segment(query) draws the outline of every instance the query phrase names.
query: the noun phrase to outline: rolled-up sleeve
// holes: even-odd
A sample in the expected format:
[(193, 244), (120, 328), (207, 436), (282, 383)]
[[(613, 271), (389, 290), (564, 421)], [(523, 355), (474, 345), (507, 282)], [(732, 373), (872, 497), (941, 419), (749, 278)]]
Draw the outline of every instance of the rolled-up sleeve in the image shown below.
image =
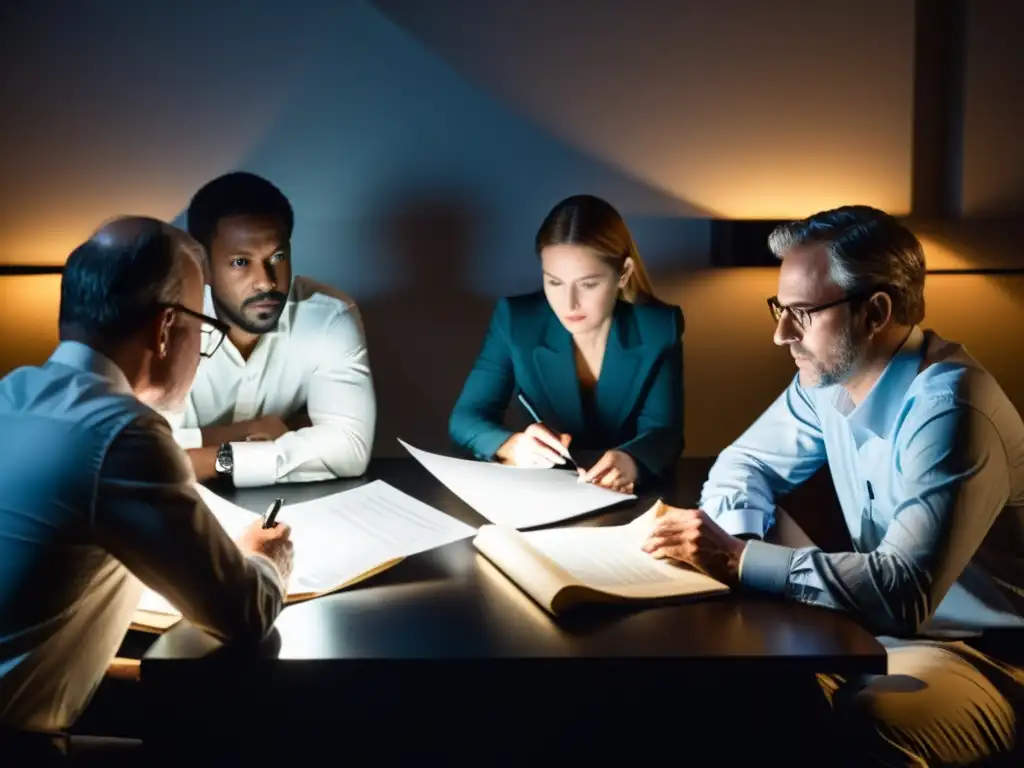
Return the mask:
[(261, 638), (269, 632), (282, 607), (285, 592), (280, 573), (272, 561), (259, 555), (245, 556), (229, 537), (196, 492), (191, 466), (175, 442), (165, 420), (154, 414), (141, 416), (118, 434), (107, 450), (100, 473), (90, 522), (98, 542), (120, 561), (147, 586), (165, 597), (186, 619), (223, 641)]

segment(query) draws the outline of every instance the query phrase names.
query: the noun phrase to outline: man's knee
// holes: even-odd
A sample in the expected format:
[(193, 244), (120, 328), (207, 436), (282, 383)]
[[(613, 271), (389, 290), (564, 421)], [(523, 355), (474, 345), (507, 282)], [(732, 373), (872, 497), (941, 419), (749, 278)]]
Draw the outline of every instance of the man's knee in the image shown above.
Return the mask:
[(833, 709), (843, 747), (854, 765), (934, 766), (974, 764), (1008, 755), (1013, 751), (1015, 742), (1015, 717), (1007, 702), (987, 691), (980, 681), (948, 674), (932, 674), (931, 679), (896, 673), (877, 677), (865, 685), (840, 688), (833, 698)]
[(914, 715), (905, 707), (894, 705), (891, 694), (881, 692), (869, 686), (856, 690), (838, 691), (833, 703), (840, 748), (850, 766), (858, 765), (929, 766), (924, 757), (927, 751), (920, 738), (923, 732), (919, 718), (921, 713)]

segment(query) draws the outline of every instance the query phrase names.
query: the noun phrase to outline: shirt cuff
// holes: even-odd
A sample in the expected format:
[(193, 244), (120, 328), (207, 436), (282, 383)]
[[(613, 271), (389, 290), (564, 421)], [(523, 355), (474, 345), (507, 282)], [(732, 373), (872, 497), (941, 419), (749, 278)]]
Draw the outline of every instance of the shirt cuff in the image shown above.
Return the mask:
[(198, 449), (202, 447), (202, 432), (200, 428), (178, 428), (171, 431), (176, 442), (182, 450)]
[(236, 488), (271, 486), (277, 482), (280, 453), (276, 443), (272, 441), (231, 442), (233, 463), (232, 479)]
[(725, 531), (731, 535), (736, 536), (744, 534), (755, 534), (760, 537), (764, 536), (765, 530), (764, 511), (753, 508), (714, 509), (701, 506), (705, 512)]
[(741, 585), (758, 591), (780, 595), (785, 593), (788, 582), (791, 561), (795, 550), (791, 548), (754, 540), (750, 540), (745, 547), (739, 564), (739, 577)]

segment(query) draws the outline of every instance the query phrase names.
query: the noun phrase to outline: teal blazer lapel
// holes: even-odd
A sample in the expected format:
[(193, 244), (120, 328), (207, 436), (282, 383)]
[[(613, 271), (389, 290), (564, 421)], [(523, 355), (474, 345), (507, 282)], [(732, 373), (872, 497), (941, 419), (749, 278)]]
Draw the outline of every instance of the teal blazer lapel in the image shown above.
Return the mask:
[(643, 347), (632, 304), (621, 301), (617, 305), (607, 342), (595, 393), (596, 409), (602, 424), (610, 428), (618, 427), (625, 421), (635, 406), (639, 392), (651, 364), (651, 360), (645, 360)]
[(559, 414), (561, 423), (550, 425), (561, 431), (575, 435), (581, 434), (583, 429), (582, 406), (575, 363), (575, 356), (571, 336), (552, 313), (548, 312), (543, 337), (533, 351), (533, 359), (540, 384), (550, 403), (551, 412)]

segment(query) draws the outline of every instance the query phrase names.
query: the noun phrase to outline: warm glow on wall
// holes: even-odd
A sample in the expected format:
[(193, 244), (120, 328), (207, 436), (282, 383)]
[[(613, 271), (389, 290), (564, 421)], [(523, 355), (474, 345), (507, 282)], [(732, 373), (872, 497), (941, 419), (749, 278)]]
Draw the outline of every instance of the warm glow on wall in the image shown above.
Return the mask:
[(0, 327), (5, 329), (5, 338), (0, 347), (0, 375), (17, 366), (43, 363), (57, 344), (57, 321), (60, 291), (60, 275), (39, 275), (35, 276), (0, 276)]
[(820, 211), (852, 204), (870, 205), (898, 216), (906, 215), (910, 209), (909, 189), (905, 180), (886, 171), (850, 159), (838, 160), (829, 166), (835, 172), (809, 168), (787, 156), (771, 158), (747, 157), (739, 150), (725, 157), (726, 164), (737, 170), (728, 174), (717, 173), (710, 165), (698, 174), (692, 167), (688, 173), (681, 173), (676, 191), (701, 208), (710, 211), (717, 218), (740, 219), (799, 219)]
[(925, 252), (926, 267), (931, 270), (967, 270), (978, 266), (962, 253), (932, 236), (918, 234), (918, 238)]
[(20, 216), (3, 227), (4, 247), (0, 265), (62, 265), (73, 250), (93, 233), (103, 222), (120, 215), (146, 215), (169, 221), (178, 216), (187, 205), (191, 195), (212, 176), (209, 167), (197, 162), (192, 168), (163, 168), (152, 174), (136, 173), (129, 169), (99, 179), (92, 189), (83, 184), (69, 199), (63, 200), (58, 196), (48, 203), (40, 201), (36, 206), (25, 200)]

